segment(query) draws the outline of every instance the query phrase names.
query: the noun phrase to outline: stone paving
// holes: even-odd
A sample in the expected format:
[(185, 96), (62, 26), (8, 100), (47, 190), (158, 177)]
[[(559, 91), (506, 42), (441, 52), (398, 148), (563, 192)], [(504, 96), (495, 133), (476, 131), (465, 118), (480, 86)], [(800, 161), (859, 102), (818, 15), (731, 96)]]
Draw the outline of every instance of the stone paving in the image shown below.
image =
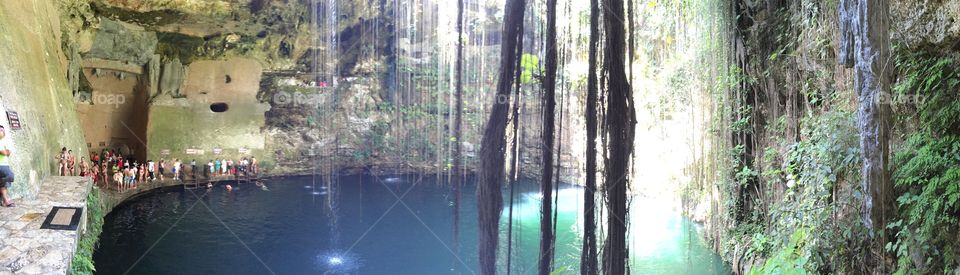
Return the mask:
[(53, 206), (72, 207), (80, 207), (84, 209), (79, 230), (84, 230), (86, 218), (86, 198), (91, 188), (91, 182), (88, 178), (80, 177), (55, 177), (51, 176), (43, 179), (40, 186), (40, 192), (34, 198), (15, 200), (16, 207), (10, 208), (0, 207), (0, 274), (65, 274), (68, 270), (76, 248), (79, 234), (78, 230), (61, 230), (39, 229)]
[[(40, 192), (35, 198), (14, 200), (17, 206), (12, 208), (0, 208), (0, 275), (9, 274), (66, 274), (75, 251), (79, 236), (85, 226), (86, 218), (86, 198), (91, 189), (92, 183), (88, 178), (78, 177), (51, 177), (45, 177), (41, 183)], [(136, 187), (124, 190), (116, 190), (115, 186), (102, 186), (98, 189), (101, 194), (102, 203), (107, 213), (125, 200), (147, 191), (164, 187), (182, 185), (182, 181), (165, 180), (137, 184)], [(80, 231), (39, 229), (53, 206), (80, 207), (84, 209), (80, 227)], [(212, 181), (235, 180), (233, 176), (221, 176), (208, 179), (200, 179), (201, 183)]]

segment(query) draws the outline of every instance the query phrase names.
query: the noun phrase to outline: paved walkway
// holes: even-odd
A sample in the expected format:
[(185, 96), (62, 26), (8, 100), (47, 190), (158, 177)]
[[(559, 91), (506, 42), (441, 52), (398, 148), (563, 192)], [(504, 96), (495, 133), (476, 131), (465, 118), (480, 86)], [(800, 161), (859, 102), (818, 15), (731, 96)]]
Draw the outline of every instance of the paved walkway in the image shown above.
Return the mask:
[(80, 207), (84, 209), (80, 229), (84, 228), (86, 219), (86, 198), (91, 188), (91, 182), (88, 178), (78, 177), (57, 177), (49, 176), (42, 180), (39, 194), (33, 199), (14, 200), (17, 206), (12, 208), (0, 208), (0, 274), (66, 274), (76, 249), (79, 233), (75, 230), (61, 230), (39, 229), (53, 206), (72, 207)]
[[(32, 199), (14, 200), (17, 206), (12, 208), (0, 208), (0, 274), (66, 274), (75, 252), (80, 233), (76, 230), (53, 230), (40, 228), (53, 206), (70, 207), (80, 207), (84, 209), (84, 214), (81, 219), (80, 231), (86, 226), (86, 199), (93, 182), (83, 177), (57, 177), (49, 176), (42, 181), (40, 194)], [(120, 191), (113, 186), (102, 186), (99, 190), (106, 214), (116, 206), (129, 198), (150, 190), (170, 186), (183, 185), (182, 181), (165, 180), (138, 184), (136, 187)], [(234, 176), (220, 176), (207, 179), (200, 179), (201, 184), (211, 181), (236, 180)]]

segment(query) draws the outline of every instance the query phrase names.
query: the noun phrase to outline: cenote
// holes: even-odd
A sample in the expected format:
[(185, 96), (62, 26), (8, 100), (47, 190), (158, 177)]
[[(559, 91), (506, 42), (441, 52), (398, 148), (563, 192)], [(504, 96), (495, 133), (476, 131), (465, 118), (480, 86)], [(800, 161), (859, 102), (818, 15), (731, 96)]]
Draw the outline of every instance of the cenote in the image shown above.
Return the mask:
[[(356, 175), (338, 177), (329, 182), (322, 177), (305, 176), (267, 179), (262, 188), (251, 182), (223, 182), (212, 188), (186, 189), (182, 187), (170, 187), (147, 192), (116, 207), (106, 218), (99, 245), (94, 256), (97, 274), (447, 274), (456, 273), (472, 274), (477, 272), (477, 216), (474, 179), (469, 179), (463, 190), (459, 249), (453, 239), (453, 195), (445, 180), (430, 176), (389, 176)], [(699, 226), (669, 209), (636, 197), (631, 208), (629, 241), (631, 274), (728, 274), (729, 270), (717, 255), (704, 246), (698, 234)], [(536, 273), (539, 233), (539, 205), (538, 186), (531, 182), (523, 182), (517, 186), (513, 209), (514, 219), (512, 271), (516, 274)], [(556, 269), (564, 274), (578, 273), (582, 203), (582, 188), (563, 184), (559, 189), (558, 206)], [(502, 213), (501, 240), (505, 245), (509, 202)], [(501, 245), (501, 258), (506, 259), (506, 247)], [(501, 270), (505, 271), (504, 260), (499, 263)], [(234, 188), (229, 192), (224, 185), (230, 185)]]

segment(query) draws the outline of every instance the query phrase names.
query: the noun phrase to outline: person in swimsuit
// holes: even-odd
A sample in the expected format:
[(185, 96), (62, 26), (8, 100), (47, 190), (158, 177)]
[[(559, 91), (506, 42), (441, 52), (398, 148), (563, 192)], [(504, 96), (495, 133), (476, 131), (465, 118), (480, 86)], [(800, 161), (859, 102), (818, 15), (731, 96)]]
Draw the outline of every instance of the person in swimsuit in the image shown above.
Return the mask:
[(75, 176), (76, 174), (76, 161), (75, 157), (72, 153), (72, 150), (68, 150), (67, 157), (67, 169), (68, 171), (70, 176)]
[(80, 163), (80, 167), (79, 176), (83, 177), (84, 176), (88, 176), (89, 174), (89, 170), (88, 172), (89, 167), (84, 157), (81, 157)]
[(140, 182), (145, 182), (151, 178), (148, 178), (148, 168), (146, 164), (140, 164), (139, 172), (139, 176)]
[(67, 172), (66, 168), (67, 160), (67, 151), (66, 147), (63, 147), (61, 151), (55, 158), (58, 164), (58, 172), (60, 176), (66, 176), (66, 172)]
[(160, 180), (163, 180), (164, 178), (163, 176), (166, 164), (164, 159), (161, 159), (159, 163), (159, 167), (158, 174)]

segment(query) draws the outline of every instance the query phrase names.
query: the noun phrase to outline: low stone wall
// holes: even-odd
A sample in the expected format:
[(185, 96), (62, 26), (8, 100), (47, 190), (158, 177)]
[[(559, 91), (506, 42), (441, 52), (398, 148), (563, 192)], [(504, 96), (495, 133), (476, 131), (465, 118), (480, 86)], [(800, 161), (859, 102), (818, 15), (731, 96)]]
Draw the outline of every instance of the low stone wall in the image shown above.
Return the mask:
[[(101, 193), (101, 201), (105, 216), (109, 214), (113, 209), (124, 202), (153, 190), (168, 187), (184, 185), (185, 181), (171, 180), (160, 180), (137, 184), (135, 188), (124, 190), (117, 190), (114, 186), (98, 188)], [(216, 176), (209, 179), (205, 178), (198, 179), (200, 183), (224, 181), (234, 180), (236, 178), (232, 176)], [(187, 180), (187, 184), (192, 184), (192, 180)]]

